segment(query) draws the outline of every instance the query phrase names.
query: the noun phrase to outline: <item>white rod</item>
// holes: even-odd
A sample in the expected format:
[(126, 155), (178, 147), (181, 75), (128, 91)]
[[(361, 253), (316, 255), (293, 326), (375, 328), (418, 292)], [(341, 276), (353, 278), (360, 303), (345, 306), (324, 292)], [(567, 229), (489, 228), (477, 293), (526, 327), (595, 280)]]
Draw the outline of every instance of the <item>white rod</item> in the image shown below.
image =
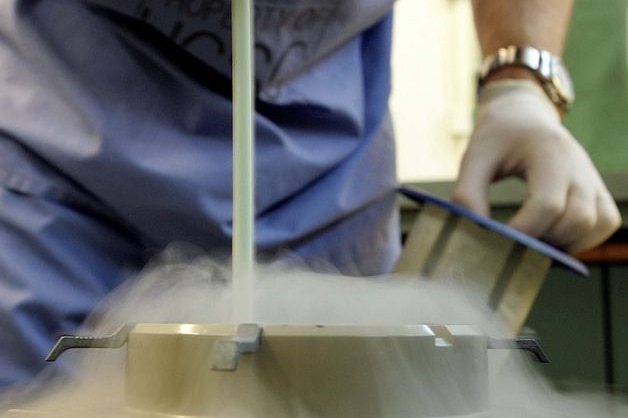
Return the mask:
[(248, 322), (252, 321), (252, 290), (255, 258), (254, 229), (254, 103), (253, 0), (232, 0), (232, 39), (233, 61), (233, 153), (233, 231), (232, 252), (233, 290), (233, 318), (236, 323)]

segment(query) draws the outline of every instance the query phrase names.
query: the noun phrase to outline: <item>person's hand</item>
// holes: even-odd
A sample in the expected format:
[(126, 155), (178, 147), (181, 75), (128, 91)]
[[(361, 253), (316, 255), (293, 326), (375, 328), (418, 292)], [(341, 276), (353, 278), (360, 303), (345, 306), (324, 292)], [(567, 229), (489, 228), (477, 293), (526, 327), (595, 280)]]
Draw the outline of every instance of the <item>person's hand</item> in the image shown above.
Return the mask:
[(576, 252), (594, 247), (606, 239), (619, 227), (621, 220), (617, 207), (599, 174), (586, 152), (561, 123), (559, 114), (540, 87), (531, 81), (515, 80), (501, 80), (490, 83), (482, 92), (475, 129), (461, 164), (459, 175), (454, 191), (453, 201), (483, 215), (489, 215), (488, 188), (491, 183), (509, 176), (517, 176), (527, 181), (528, 193), (525, 202), (508, 224), (514, 228), (570, 252)]

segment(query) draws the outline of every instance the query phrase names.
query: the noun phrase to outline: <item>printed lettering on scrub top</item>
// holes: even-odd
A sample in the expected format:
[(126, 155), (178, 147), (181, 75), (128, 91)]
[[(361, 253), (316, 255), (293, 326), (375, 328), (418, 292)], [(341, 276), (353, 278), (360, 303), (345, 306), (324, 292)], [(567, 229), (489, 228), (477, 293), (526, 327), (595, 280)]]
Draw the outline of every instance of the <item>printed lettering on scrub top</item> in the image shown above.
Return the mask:
[[(268, 95), (285, 82), (300, 74), (380, 19), (391, 10), (394, 0), (254, 0), (255, 44), (255, 75), (258, 88)], [(148, 23), (187, 51), (227, 77), (231, 77), (231, 0), (82, 0), (126, 15)]]

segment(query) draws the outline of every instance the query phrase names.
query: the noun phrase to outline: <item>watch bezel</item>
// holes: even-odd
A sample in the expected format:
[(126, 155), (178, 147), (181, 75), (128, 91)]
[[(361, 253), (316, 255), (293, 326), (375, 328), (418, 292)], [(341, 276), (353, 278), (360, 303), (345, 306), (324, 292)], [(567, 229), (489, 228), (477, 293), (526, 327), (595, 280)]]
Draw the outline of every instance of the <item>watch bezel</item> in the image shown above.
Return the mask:
[(573, 84), (565, 66), (563, 65), (562, 60), (558, 57), (553, 57), (552, 64), (552, 72), (550, 76), (550, 81), (557, 93), (560, 99), (569, 107), (575, 100), (575, 96)]

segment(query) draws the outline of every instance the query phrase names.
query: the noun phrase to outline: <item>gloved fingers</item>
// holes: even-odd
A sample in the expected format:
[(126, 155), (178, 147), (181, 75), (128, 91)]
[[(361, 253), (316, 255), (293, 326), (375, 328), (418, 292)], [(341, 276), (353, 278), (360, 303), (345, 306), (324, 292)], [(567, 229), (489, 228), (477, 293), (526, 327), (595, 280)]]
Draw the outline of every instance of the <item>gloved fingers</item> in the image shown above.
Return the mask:
[(540, 237), (557, 247), (567, 250), (575, 243), (581, 240), (594, 229), (598, 221), (596, 198), (596, 192), (590, 188), (586, 188), (575, 186), (570, 189), (564, 209), (557, 219), (555, 223)]
[(564, 213), (567, 204), (567, 200), (569, 185), (561, 178), (548, 176), (547, 181), (537, 187), (531, 180), (528, 185), (528, 196), (522, 206), (509, 222), (509, 226), (533, 237), (538, 238), (543, 238), (548, 232), (559, 220)]
[(561, 218), (548, 232), (544, 238), (555, 245), (573, 253), (597, 246), (609, 237), (618, 227), (621, 221), (620, 215), (616, 205), (610, 194), (604, 187), (593, 192), (589, 190), (575, 189), (570, 194), (569, 201), (565, 213)]
[(488, 190), (495, 177), (495, 169), (497, 162), (494, 154), (478, 152), (471, 148), (469, 148), (460, 165), (459, 173), (454, 188), (452, 196), (453, 202), (481, 215), (486, 216), (490, 216), (490, 207), (488, 201)]
[(603, 193), (599, 194), (597, 198), (598, 218), (595, 226), (589, 234), (577, 242), (573, 243), (567, 250), (571, 252), (577, 252), (592, 248), (600, 244), (610, 237), (612, 234), (620, 228), (622, 220), (619, 210), (616, 203), (608, 190), (604, 189)]
[(570, 182), (566, 183), (557, 176), (553, 182), (550, 177), (540, 187), (533, 182), (529, 183), (530, 196), (521, 208), (510, 221), (510, 226), (530, 235), (543, 240), (568, 252), (576, 252), (591, 248), (599, 244), (609, 237), (619, 226), (621, 222), (619, 211), (613, 199), (600, 177), (596, 182), (586, 182), (584, 178), (572, 178)]

